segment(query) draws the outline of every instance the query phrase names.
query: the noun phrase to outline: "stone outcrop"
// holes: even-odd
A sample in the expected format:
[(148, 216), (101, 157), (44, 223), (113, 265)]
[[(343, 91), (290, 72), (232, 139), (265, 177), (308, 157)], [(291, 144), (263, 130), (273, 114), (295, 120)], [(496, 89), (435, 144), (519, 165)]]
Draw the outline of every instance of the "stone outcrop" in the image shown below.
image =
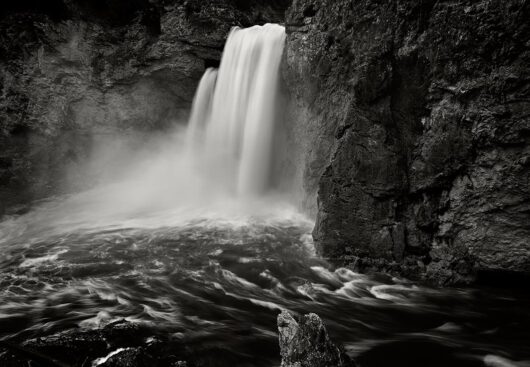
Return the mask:
[(0, 216), (9, 207), (70, 189), (79, 189), (91, 183), (83, 164), (91, 153), (118, 144), (112, 139), (117, 136), (128, 144), (136, 144), (147, 133), (163, 130), (181, 121), (185, 123), (197, 83), (206, 67), (218, 64), (226, 37), (231, 27), (282, 21), (289, 1), (191, 0), (137, 0), (133, 1), (117, 0), (94, 1), (66, 0), (38, 1), (22, 0), (0, 4)]
[(299, 175), (310, 203), (318, 192), (317, 220), (314, 235), (319, 252), (325, 257), (361, 270), (389, 271), (416, 278), (426, 278), (438, 284), (469, 282), (484, 272), (530, 273), (530, 77), (529, 73), (530, 57), (530, 4), (523, 0), (443, 1), (295, 0), (287, 14), (287, 40), (284, 74), (291, 97), (291, 132), (299, 143), (293, 158), (301, 168)]
[(282, 311), (277, 320), (279, 335), (280, 354), (282, 359), (281, 363), (281, 367), (354, 367), (355, 365), (342, 348), (336, 346), (330, 339), (324, 324), (318, 315), (311, 313), (301, 317), (297, 322), (290, 313), (286, 311)]

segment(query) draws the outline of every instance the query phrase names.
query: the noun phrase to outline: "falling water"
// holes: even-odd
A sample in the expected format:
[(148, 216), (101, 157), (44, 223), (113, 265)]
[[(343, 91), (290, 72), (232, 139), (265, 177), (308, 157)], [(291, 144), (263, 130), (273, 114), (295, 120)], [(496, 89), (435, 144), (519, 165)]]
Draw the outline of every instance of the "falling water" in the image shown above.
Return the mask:
[(273, 138), (275, 124), (280, 62), (285, 38), (285, 31), (283, 27), (275, 24), (268, 24), (244, 29), (234, 28), (229, 35), (218, 73), (208, 68), (202, 79), (196, 94), (188, 131), (188, 144), (200, 170), (208, 173), (215, 182), (235, 191), (239, 196), (253, 196), (261, 194), (268, 188), (271, 172)]
[(201, 135), (204, 130), (206, 122), (210, 119), (211, 114), (211, 105), (217, 74), (217, 70), (213, 68), (208, 68), (204, 74), (200, 82), (195, 95), (192, 108), (192, 112), (190, 118), (187, 133), (187, 147), (190, 151), (190, 154), (199, 153), (196, 148), (199, 143), (203, 140), (204, 136)]
[(92, 228), (150, 227), (171, 226), (207, 218), (213, 222), (220, 218), (238, 221), (250, 218), (302, 218), (305, 223), (305, 216), (297, 210), (296, 204), (286, 199), (284, 193), (272, 192), (271, 188), (273, 159), (279, 159), (273, 153), (274, 137), (281, 134), (276, 132), (278, 109), (279, 69), (285, 38), (285, 28), (279, 25), (269, 24), (245, 29), (234, 28), (229, 35), (219, 69), (207, 68), (197, 89), (188, 126), (185, 132), (177, 128), (174, 133), (146, 145), (146, 150), (130, 157), (135, 163), (117, 180), (101, 184), (88, 191), (38, 208), (14, 223), (0, 223), (0, 244), (22, 234), (27, 237), (29, 227), (38, 237), (46, 232), (53, 234)]

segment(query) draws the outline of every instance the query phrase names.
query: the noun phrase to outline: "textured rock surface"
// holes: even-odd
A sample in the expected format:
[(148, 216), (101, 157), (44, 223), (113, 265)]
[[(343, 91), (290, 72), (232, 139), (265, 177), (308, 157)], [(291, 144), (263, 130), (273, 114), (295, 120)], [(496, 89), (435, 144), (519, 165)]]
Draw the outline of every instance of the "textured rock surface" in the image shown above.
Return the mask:
[(293, 317), (287, 310), (278, 315), (278, 322), (280, 353), (282, 360), (281, 367), (353, 367), (355, 365), (342, 349), (336, 346), (330, 339), (323, 323), (319, 316), (313, 313), (302, 316), (298, 322)]
[(358, 269), (391, 271), (414, 277), (425, 277), (439, 284), (469, 282), (481, 271), (530, 273), (530, 77), (529, 73), (530, 57), (530, 2), (522, 0), (445, 1), (295, 0), (287, 15), (288, 37), (284, 73), (291, 96), (292, 133), (301, 141), (294, 159), (301, 164), (300, 176), (309, 199), (318, 191), (318, 213), (314, 236), (321, 254), (336, 261), (349, 263)]
[(188, 365), (180, 358), (188, 357), (177, 342), (168, 339), (163, 340), (154, 335), (152, 330), (127, 321), (118, 321), (96, 330), (84, 330), (74, 329), (61, 333), (39, 338), (18, 342), (0, 343), (0, 365), (7, 367), (24, 367), (29, 365), (58, 367), (67, 366), (90, 366), (96, 363), (100, 367), (184, 367)]
[(245, 26), (282, 20), (288, 1), (188, 0), (127, 1), (123, 0), (88, 1), (76, 0), (55, 0), (46, 2), (22, 0), (0, 4), (0, 216), (8, 207), (62, 191), (67, 186), (86, 184), (87, 176), (82, 164), (97, 145), (109, 145), (110, 138), (118, 134), (125, 140), (142, 140), (141, 133), (164, 129), (178, 121), (185, 121), (197, 83), (205, 68), (218, 63), (227, 34), (233, 25)]

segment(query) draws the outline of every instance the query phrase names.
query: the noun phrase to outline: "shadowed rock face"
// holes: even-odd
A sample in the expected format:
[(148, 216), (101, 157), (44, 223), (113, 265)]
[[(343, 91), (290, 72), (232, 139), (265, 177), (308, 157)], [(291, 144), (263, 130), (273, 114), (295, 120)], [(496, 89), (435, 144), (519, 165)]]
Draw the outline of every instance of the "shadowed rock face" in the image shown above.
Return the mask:
[(58, 0), (48, 1), (22, 0), (1, 3), (0, 11), (0, 216), (9, 207), (70, 189), (80, 189), (91, 183), (82, 165), (97, 144), (109, 144), (113, 136), (139, 141), (148, 133), (162, 130), (186, 120), (197, 83), (205, 68), (218, 64), (227, 34), (232, 27), (282, 21), (289, 1), (187, 0), (134, 1), (114, 0)]
[(292, 133), (298, 143), (294, 158), (301, 167), (300, 177), (309, 198), (313, 200), (318, 190), (317, 220), (314, 235), (320, 253), (326, 257), (362, 270), (383, 270), (431, 280), (439, 284), (470, 282), (483, 271), (530, 273), (530, 122), (529, 27), (530, 5), (525, 1), (398, 1), (295, 0), (287, 15), (287, 42), (284, 75), (293, 100), (291, 104)]
[(342, 349), (336, 346), (330, 339), (323, 323), (319, 316), (311, 313), (301, 317), (298, 322), (294, 319), (290, 313), (286, 311), (282, 311), (277, 320), (278, 324), (280, 352), (282, 360), (281, 367), (354, 367), (355, 365)]

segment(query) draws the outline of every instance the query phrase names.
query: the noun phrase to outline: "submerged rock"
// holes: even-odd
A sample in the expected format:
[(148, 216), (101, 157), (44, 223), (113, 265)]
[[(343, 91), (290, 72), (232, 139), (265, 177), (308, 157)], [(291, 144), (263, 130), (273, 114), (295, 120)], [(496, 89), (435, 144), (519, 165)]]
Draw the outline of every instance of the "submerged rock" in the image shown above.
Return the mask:
[(322, 321), (318, 315), (311, 313), (301, 317), (298, 322), (293, 317), (288, 311), (282, 311), (277, 320), (279, 333), (279, 342), (282, 361), (281, 367), (354, 367), (355, 365), (342, 348), (338, 347), (332, 342)]

